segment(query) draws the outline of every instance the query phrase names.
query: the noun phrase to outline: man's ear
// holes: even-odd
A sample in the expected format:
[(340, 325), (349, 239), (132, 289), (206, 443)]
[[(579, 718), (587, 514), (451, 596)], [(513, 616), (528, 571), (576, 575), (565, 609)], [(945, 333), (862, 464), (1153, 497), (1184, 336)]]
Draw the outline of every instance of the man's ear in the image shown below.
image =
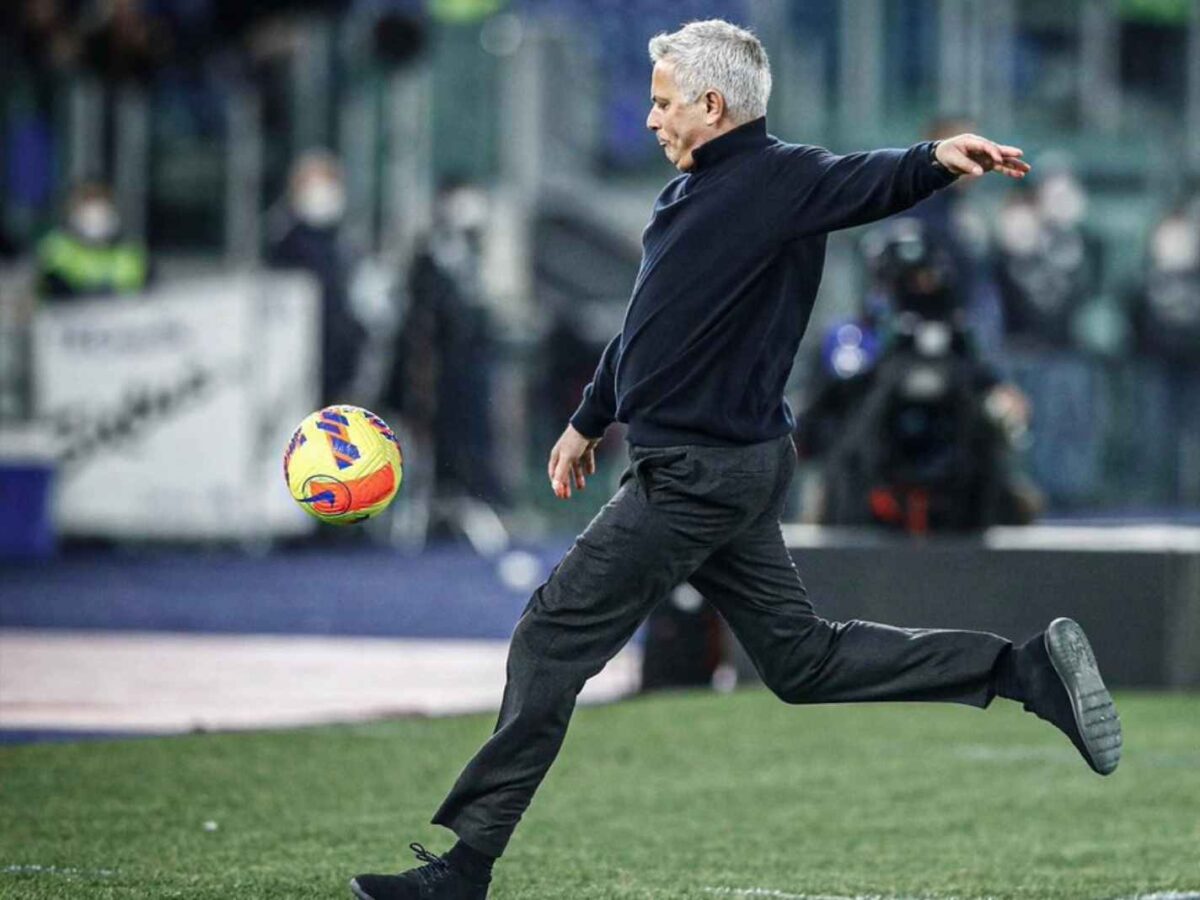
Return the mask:
[(718, 91), (709, 89), (711, 90), (706, 91), (704, 97), (706, 109), (705, 121), (709, 126), (718, 124), (721, 120), (725, 112), (725, 101), (722, 95)]

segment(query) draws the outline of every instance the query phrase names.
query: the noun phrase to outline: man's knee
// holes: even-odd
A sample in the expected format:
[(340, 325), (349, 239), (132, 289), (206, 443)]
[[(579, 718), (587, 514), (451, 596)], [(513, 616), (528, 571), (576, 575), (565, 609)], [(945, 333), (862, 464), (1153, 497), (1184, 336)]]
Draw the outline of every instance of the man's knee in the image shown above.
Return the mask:
[(589, 615), (584, 608), (559, 604), (540, 587), (535, 593), (513, 632), (509, 647), (508, 666), (510, 677), (516, 672), (536, 672), (539, 679), (563, 690), (578, 693), (586, 680), (597, 674), (628, 640), (636, 626), (636, 620), (629, 623), (598, 620)]
[(812, 694), (803, 676), (798, 677), (790, 673), (784, 674), (771, 673), (769, 676), (764, 674), (764, 684), (781, 700), (786, 703), (796, 705), (812, 702)]
[(783, 702), (791, 704), (802, 704), (809, 701), (809, 693), (807, 689), (810, 679), (811, 665), (805, 657), (794, 651), (775, 655), (769, 659), (759, 661), (758, 671), (764, 685)]
[(819, 681), (821, 661), (828, 657), (831, 642), (836, 634), (837, 626), (814, 615), (796, 625), (786, 645), (772, 652), (768, 658), (759, 660), (759, 672), (765, 686), (781, 700), (790, 704), (804, 704), (818, 701), (815, 689)]

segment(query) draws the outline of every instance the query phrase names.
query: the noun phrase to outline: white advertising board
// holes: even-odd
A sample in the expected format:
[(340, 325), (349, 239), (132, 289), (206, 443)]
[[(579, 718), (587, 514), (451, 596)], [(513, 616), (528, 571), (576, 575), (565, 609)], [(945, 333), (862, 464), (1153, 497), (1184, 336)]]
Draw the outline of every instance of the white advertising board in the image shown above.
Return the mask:
[(313, 522), (291, 499), (283, 482), (281, 456), (293, 428), (317, 406), (319, 387), (319, 298), (315, 284), (303, 275), (263, 273), (188, 280), (132, 298), (109, 298), (45, 307), (37, 313), (33, 331), (33, 391), (35, 416), (49, 428), (60, 467), (54, 513), (60, 534), (127, 538), (252, 539), (310, 531)]

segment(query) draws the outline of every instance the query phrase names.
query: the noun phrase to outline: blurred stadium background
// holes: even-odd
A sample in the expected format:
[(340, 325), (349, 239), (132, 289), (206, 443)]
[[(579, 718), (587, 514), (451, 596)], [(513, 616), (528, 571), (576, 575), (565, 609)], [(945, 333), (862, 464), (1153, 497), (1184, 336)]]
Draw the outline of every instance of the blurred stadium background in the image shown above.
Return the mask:
[[(786, 532), (816, 605), (832, 617), (989, 628), (1019, 637), (1066, 613), (1090, 630), (1127, 724), (1127, 761), (1114, 780), (1088, 780), (1071, 748), (1014, 709), (978, 718), (941, 708), (788, 710), (753, 689), (734, 697), (658, 696), (583, 713), (497, 888), (523, 898), (890, 895), (1193, 898), (1198, 720), (1200, 586), (1200, 0), (6, 0), (0, 21), (0, 743), (1, 771), (0, 896), (330, 896), (359, 863), (395, 864), (397, 829), (420, 824), (489, 727), (503, 684), (505, 641), (525, 601), (619, 479), (624, 453), (619, 427), (608, 432), (593, 485), (565, 505), (545, 485), (545, 457), (624, 312), (650, 203), (673, 172), (646, 131), (649, 37), (693, 18), (726, 17), (757, 29), (772, 56), (776, 82), (768, 126), (783, 138), (849, 152), (968, 129), (1024, 147), (1035, 171), (1023, 186), (988, 179), (917, 208), (918, 254), (910, 220), (833, 236), (820, 300), (789, 388), (804, 454)], [(899, 318), (886, 263), (938, 257), (953, 277), (955, 319), (1002, 390), (1003, 476), (1020, 501), (1017, 515), (982, 517), (976, 496), (954, 498), (971, 521), (932, 521), (925, 495), (836, 493), (836, 437), (872, 423), (844, 386), (879, 362)], [(388, 515), (354, 529), (319, 528), (286, 496), (281, 453), (300, 418), (330, 400), (371, 408), (395, 426), (406, 452), (406, 481)], [(601, 702), (660, 685), (732, 687), (755, 677), (700, 596), (682, 586), (583, 696)], [(83, 738), (238, 731), (96, 744)], [(746, 852), (746, 827), (775, 836)], [(886, 429), (862, 446), (895, 449)], [(916, 442), (936, 459), (955, 446)]]
[[(619, 427), (609, 431), (594, 484), (566, 505), (545, 484), (545, 457), (622, 318), (651, 201), (673, 172), (646, 131), (649, 36), (695, 18), (721, 16), (753, 27), (768, 46), (776, 78), (768, 125), (781, 138), (848, 152), (968, 129), (1023, 147), (1035, 170), (1025, 185), (986, 180), (915, 211), (923, 242), (948, 257), (957, 318), (1009, 402), (1003, 467), (1016, 481), (1020, 513), (948, 527), (873, 493), (864, 519), (832, 513), (829, 435), (799, 434), (805, 455), (790, 507), (789, 540), (818, 607), (831, 616), (991, 628), (1020, 637), (1056, 614), (1074, 614), (1095, 636), (1101, 660), (1119, 687), (1176, 688), (1200, 686), (1200, 159), (1200, 0), (425, 0), (10, 0), (0, 15), (0, 192), (0, 739), (11, 742), (321, 723), (489, 709), (499, 702), (506, 638), (527, 597), (617, 482), (624, 460)], [(394, 426), (406, 451), (405, 485), (388, 515), (355, 530), (319, 529), (288, 498), (279, 469), (284, 444), (301, 417), (328, 401), (367, 406)], [(905, 242), (895, 223), (833, 236), (820, 299), (789, 390), (794, 409), (827, 413), (821, 399), (877, 362), (898, 312), (881, 259)], [(586, 695), (604, 701), (656, 685), (738, 685), (754, 675), (700, 598), (684, 586)], [(828, 422), (834, 433), (859, 413), (851, 399)]]

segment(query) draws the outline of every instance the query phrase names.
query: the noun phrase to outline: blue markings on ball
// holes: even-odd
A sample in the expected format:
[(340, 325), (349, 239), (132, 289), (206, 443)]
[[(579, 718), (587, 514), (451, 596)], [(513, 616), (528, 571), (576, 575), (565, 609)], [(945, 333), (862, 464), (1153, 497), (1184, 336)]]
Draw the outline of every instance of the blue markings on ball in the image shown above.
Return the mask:
[(298, 502), (303, 503), (316, 503), (327, 502), (331, 503), (335, 500), (335, 495), (333, 491), (324, 491), (320, 493), (312, 496), (302, 498), (298, 498)]
[(381, 418), (365, 410), (364, 409), (363, 414), (367, 421), (388, 440), (395, 444), (399, 449), (399, 442), (394, 433)]
[(306, 438), (301, 428), (297, 428), (293, 434), (285, 451), (283, 462), (284, 469), (285, 481), (290, 480), (289, 467), (291, 458), (298, 447), (303, 446), (306, 442)]
[(356, 445), (339, 438), (331, 438), (330, 443), (339, 469), (344, 469), (350, 467), (354, 461), (360, 459), (360, 453)]

